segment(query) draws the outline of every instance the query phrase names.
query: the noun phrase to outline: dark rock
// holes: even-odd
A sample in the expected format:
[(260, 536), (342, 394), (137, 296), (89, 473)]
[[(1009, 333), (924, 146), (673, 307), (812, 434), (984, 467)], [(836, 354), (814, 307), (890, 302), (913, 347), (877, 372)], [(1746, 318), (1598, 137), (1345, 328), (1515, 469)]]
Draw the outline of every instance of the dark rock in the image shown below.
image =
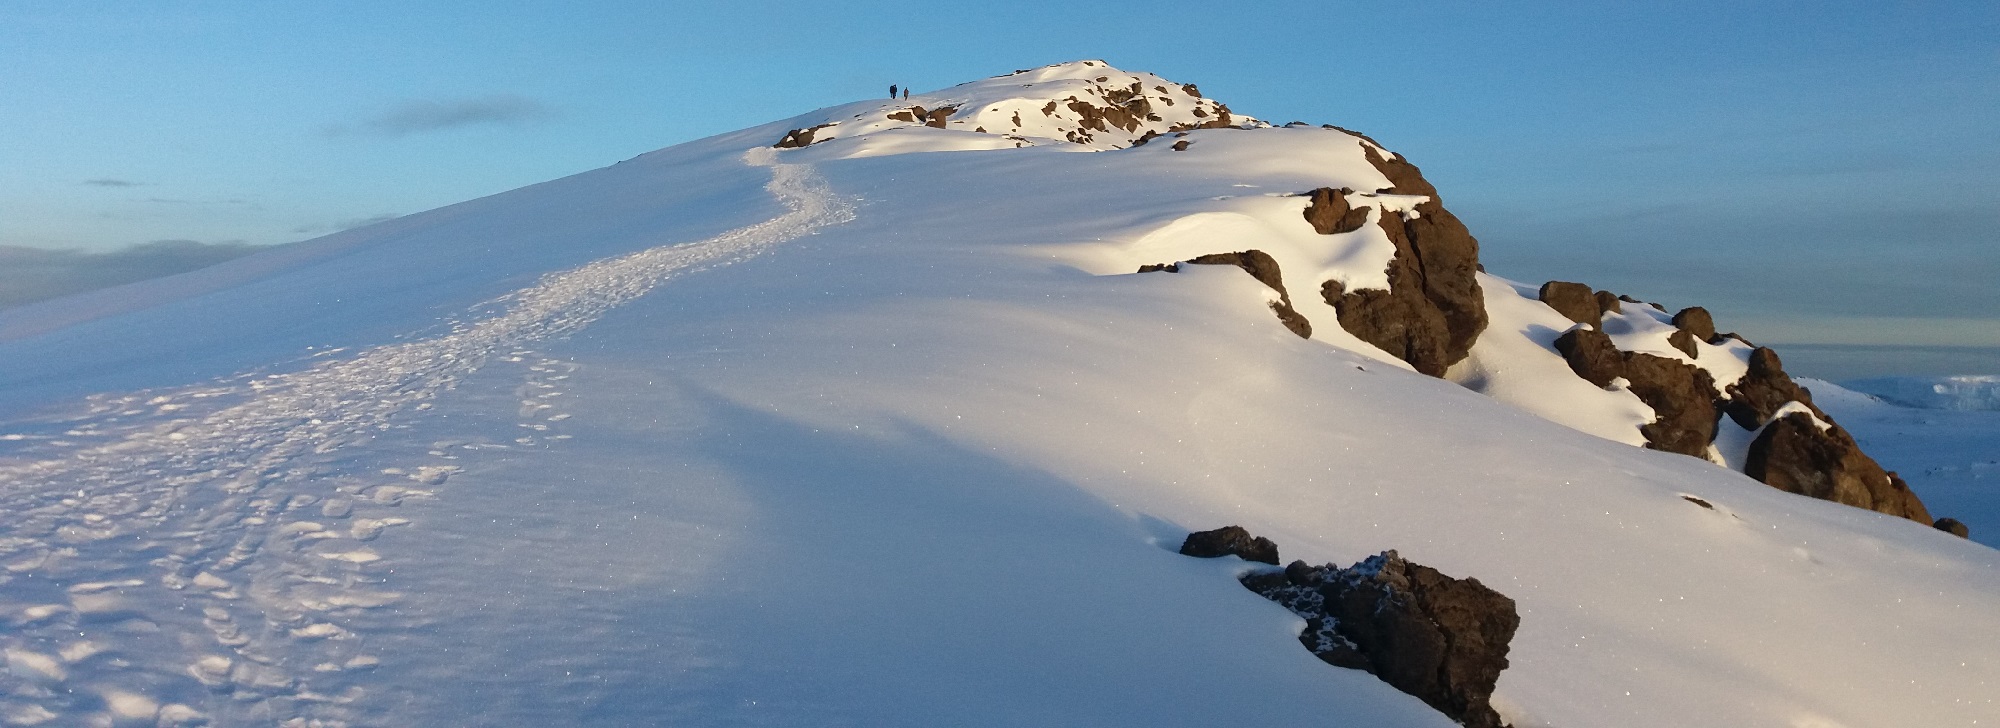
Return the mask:
[(1562, 355), (1574, 373), (1599, 387), (1609, 387), (1614, 379), (1625, 377), (1625, 364), (1623, 354), (1615, 346), (1607, 334), (1594, 329), (1576, 328), (1561, 335), (1554, 342), (1555, 349)]
[(814, 143), (814, 134), (820, 130), (834, 125), (832, 124), (821, 124), (810, 128), (794, 129), (787, 132), (783, 138), (773, 146), (780, 149), (789, 148), (801, 148)]
[(1588, 286), (1580, 283), (1549, 281), (1540, 287), (1538, 294), (1540, 300), (1567, 318), (1577, 323), (1587, 324), (1595, 328), (1601, 326), (1602, 311), (1596, 297)]
[(1624, 295), (1622, 294), (1618, 296), (1618, 300), (1628, 303), (1645, 303), (1642, 301), (1629, 295)]
[(1600, 313), (1622, 313), (1622, 308), (1619, 297), (1607, 291), (1596, 291), (1595, 296)]
[(1697, 339), (1704, 342), (1713, 341), (1716, 337), (1716, 330), (1711, 315), (1702, 307), (1689, 307), (1677, 312), (1672, 319), (1673, 325)]
[(1847, 432), (1831, 424), (1824, 430), (1808, 413), (1794, 412), (1770, 421), (1751, 445), (1745, 467), (1746, 474), (1773, 487), (1790, 492), (1906, 518), (1929, 525), (1935, 523), (1921, 502), (1901, 479), (1883, 469), (1863, 452)]
[(1346, 196), (1354, 191), (1349, 188), (1326, 188), (1322, 187), (1307, 193), (1309, 203), (1304, 212), (1305, 218), (1319, 234), (1339, 234), (1358, 230), (1366, 223), (1371, 207), (1350, 207)]
[[(1260, 250), (1245, 251), (1202, 255), (1184, 262), (1202, 265), (1234, 265), (1244, 270), (1279, 294), (1279, 300), (1270, 304), (1272, 310), (1287, 329), (1302, 338), (1311, 338), (1311, 322), (1295, 309), (1283, 284), (1281, 272), (1275, 259)], [(1147, 264), (1140, 267), (1138, 272), (1179, 272), (1179, 264)]]
[(1259, 562), (1275, 565), (1280, 564), (1277, 546), (1267, 538), (1251, 536), (1246, 529), (1233, 525), (1209, 531), (1191, 533), (1184, 541), (1178, 553), (1201, 558), (1213, 558), (1234, 555), (1246, 561)]
[(1625, 352), (1625, 374), (1632, 392), (1655, 411), (1655, 420), (1640, 428), (1649, 448), (1704, 458), (1715, 436), (1720, 415), (1719, 396), (1712, 376), (1702, 369), (1680, 361), (1642, 353)]
[(1174, 151), (1186, 151), (1191, 145), (1191, 141), (1183, 139), (1175, 142), (1170, 148)]
[(1946, 517), (1937, 519), (1933, 525), (1936, 529), (1950, 533), (1959, 537), (1969, 539), (1969, 528), (1963, 523), (1953, 518)]
[(1503, 724), (1489, 701), (1500, 673), (1508, 666), (1509, 643), (1520, 623), (1515, 601), (1470, 578), (1458, 579), (1401, 558), (1395, 551), (1388, 551), (1345, 569), (1330, 564), (1316, 567), (1295, 561), (1280, 572), (1267, 572), (1244, 577), (1244, 586), (1282, 605), (1308, 620), (1299, 641), (1328, 664), (1368, 671), (1394, 687), (1420, 699), (1462, 725), (1477, 728), (1500, 728)]
[(1806, 406), (1823, 420), (1831, 421), (1830, 417), (1814, 405), (1809, 391), (1795, 383), (1782, 368), (1782, 363), (1776, 352), (1768, 348), (1758, 347), (1753, 350), (1749, 358), (1747, 371), (1743, 378), (1728, 388), (1730, 398), (1726, 410), (1732, 420), (1745, 429), (1752, 430), (1760, 428), (1773, 417), (1778, 410), (1788, 403), (1796, 401)]
[(1565, 333), (1554, 342), (1554, 346), (1577, 375), (1600, 387), (1608, 386), (1615, 378), (1625, 378), (1631, 391), (1655, 411), (1655, 420), (1640, 428), (1651, 449), (1703, 457), (1714, 437), (1719, 414), (1718, 394), (1712, 377), (1705, 371), (1686, 363), (1648, 354), (1619, 351), (1606, 334), (1592, 329), (1577, 328)]
[(1669, 335), (1668, 341), (1670, 345), (1692, 358), (1699, 359), (1699, 352), (1696, 342), (1696, 337), (1686, 329), (1677, 329)]
[(947, 119), (958, 110), (958, 106), (947, 106), (930, 111), (926, 116), (926, 126), (941, 129), (946, 128)]
[(1713, 504), (1703, 499), (1694, 496), (1682, 495), (1681, 497), (1685, 500), (1706, 509), (1714, 510)]
[(1419, 372), (1441, 377), (1451, 365), (1463, 359), (1488, 322), (1477, 277), (1478, 243), (1460, 221), (1442, 205), (1434, 187), (1424, 180), (1418, 168), (1400, 157), (1386, 160), (1373, 145), (1363, 144), (1364, 155), (1393, 183), (1389, 190), (1397, 194), (1424, 195), (1431, 198), (1415, 206), (1416, 217), (1383, 214), (1377, 222), (1397, 249), (1387, 268), (1389, 290), (1372, 289), (1348, 292), (1338, 282), (1328, 281), (1322, 287), (1323, 298), (1336, 309), (1344, 330), (1404, 360)]

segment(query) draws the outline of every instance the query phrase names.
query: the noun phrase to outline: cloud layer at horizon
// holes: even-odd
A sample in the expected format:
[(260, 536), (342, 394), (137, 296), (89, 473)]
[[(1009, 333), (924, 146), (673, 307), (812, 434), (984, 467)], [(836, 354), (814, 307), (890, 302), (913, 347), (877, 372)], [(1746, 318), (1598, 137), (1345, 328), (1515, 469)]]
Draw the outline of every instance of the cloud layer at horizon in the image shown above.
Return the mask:
[(37, 301), (200, 269), (272, 247), (233, 242), (209, 244), (190, 240), (161, 240), (103, 253), (0, 245), (0, 310)]

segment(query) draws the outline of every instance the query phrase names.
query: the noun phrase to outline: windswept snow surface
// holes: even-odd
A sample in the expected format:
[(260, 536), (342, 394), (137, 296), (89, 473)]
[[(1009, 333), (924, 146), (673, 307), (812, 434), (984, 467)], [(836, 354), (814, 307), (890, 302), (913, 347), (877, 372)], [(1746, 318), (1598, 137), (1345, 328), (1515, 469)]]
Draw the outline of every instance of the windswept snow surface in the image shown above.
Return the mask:
[[(902, 127), (748, 157), (832, 109), (655, 153), (606, 169), (306, 244), (304, 253), (176, 280), (91, 297), (89, 321), (30, 306), (0, 319), (0, 578), (1, 720), (22, 724), (632, 725), (1450, 725), (1434, 711), (1363, 673), (1324, 666), (1295, 642), (1301, 621), (1234, 583), (1243, 564), (1174, 555), (1186, 531), (1236, 523), (1277, 541), (1287, 557), (1346, 564), (1387, 548), (1517, 599), (1523, 620), (1496, 700), (1518, 726), (1960, 726), (2000, 717), (2000, 580), (1994, 550), (1898, 519), (1786, 494), (1709, 463), (1589, 435), (1645, 414), (1625, 401), (1604, 421), (1559, 424), (1449, 382), (1420, 376), (1341, 331), (1314, 278), (1379, 273), (1370, 239), (1311, 234), (1298, 192), (1320, 187), (1382, 188), (1356, 137), (1315, 127), (1191, 131), (1185, 152), (1163, 144), (1079, 154), (1056, 143), (982, 150), (962, 130)], [(1499, 306), (1493, 328), (1525, 337), (1483, 354), (1480, 376), (1514, 391), (1572, 396), (1519, 373), (1549, 364), (1531, 345), (1562, 326), (1526, 305)], [(1251, 248), (1272, 254), (1314, 338), (1296, 338), (1270, 313), (1270, 289), (1231, 266), (1137, 275), (1137, 266)]]

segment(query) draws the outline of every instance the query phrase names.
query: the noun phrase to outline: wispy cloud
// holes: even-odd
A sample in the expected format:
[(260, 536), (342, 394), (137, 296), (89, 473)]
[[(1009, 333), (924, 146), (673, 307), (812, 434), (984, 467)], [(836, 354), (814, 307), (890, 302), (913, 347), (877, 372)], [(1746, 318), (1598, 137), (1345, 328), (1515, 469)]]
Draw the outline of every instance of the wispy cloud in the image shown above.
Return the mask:
[(160, 240), (111, 252), (97, 253), (0, 245), (0, 308), (199, 269), (267, 248), (234, 241), (210, 244), (191, 240)]
[(413, 100), (403, 102), (380, 115), (362, 122), (357, 126), (339, 125), (326, 130), (330, 136), (342, 136), (360, 133), (395, 137), (483, 125), (516, 126), (552, 118), (555, 114), (554, 109), (539, 101), (518, 95), (502, 94), (463, 99)]
[(98, 178), (96, 179), (85, 180), (82, 184), (89, 186), (104, 187), (111, 187), (120, 188), (141, 186), (142, 183), (122, 179), (112, 178)]

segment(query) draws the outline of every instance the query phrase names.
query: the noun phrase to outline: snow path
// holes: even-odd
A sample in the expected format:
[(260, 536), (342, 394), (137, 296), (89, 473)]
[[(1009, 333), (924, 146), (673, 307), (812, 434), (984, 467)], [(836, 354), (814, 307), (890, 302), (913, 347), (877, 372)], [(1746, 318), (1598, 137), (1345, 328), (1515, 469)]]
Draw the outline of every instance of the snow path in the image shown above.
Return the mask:
[[(745, 163), (772, 168), (767, 189), (788, 212), (699, 242), (659, 246), (555, 273), (476, 309), (495, 313), (452, 324), (440, 335), (375, 348), (289, 372), (158, 393), (92, 397), (84, 413), (55, 427), (61, 435), (3, 435), (30, 445), (0, 463), (0, 626), (7, 669), (0, 678), (0, 723), (29, 724), (96, 712), (105, 723), (196, 724), (208, 718), (337, 725), (298, 717), (312, 705), (352, 702), (360, 687), (329, 695), (313, 691), (314, 675), (366, 669), (376, 664), (341, 618), (397, 601), (367, 565), (384, 558), (367, 544), (385, 528), (408, 523), (383, 511), (406, 498), (426, 497), (457, 470), (448, 464), (384, 469), (385, 477), (336, 472), (326, 455), (396, 426), (397, 415), (430, 408), (430, 402), (495, 356), (519, 362), (528, 345), (574, 334), (614, 308), (681, 274), (740, 261), (788, 241), (855, 218), (854, 208), (807, 165), (779, 164), (775, 149), (747, 151)], [(546, 415), (547, 403), (524, 391), (523, 416)], [(206, 704), (230, 715), (207, 715), (193, 707)], [(532, 370), (561, 378), (543, 361)]]

